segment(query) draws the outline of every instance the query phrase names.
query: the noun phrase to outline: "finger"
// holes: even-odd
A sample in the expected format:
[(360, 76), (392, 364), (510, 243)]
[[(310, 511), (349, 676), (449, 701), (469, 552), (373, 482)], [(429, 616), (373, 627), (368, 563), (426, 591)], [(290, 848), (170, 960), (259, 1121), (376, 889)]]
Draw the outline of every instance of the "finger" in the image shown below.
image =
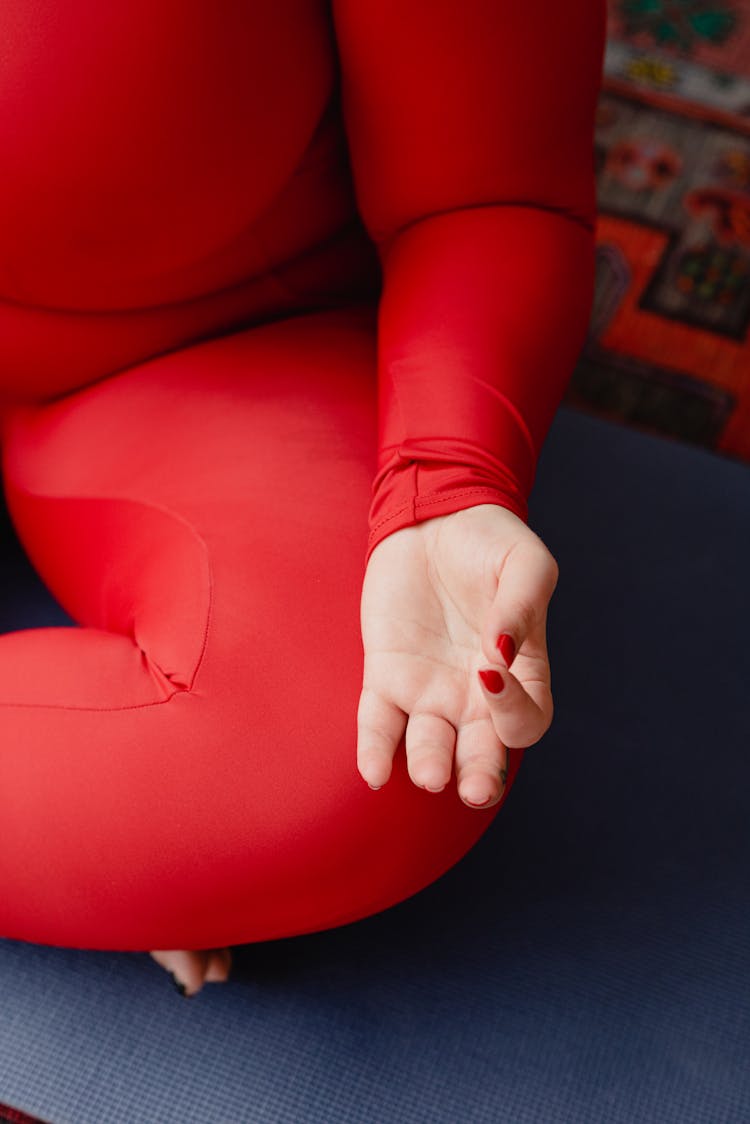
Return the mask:
[(405, 744), (409, 776), (414, 783), (431, 791), (442, 791), (451, 778), (456, 734), (454, 727), (447, 719), (433, 713), (419, 712), (410, 714), (406, 728)]
[(358, 738), (357, 743), (357, 765), (361, 776), (372, 788), (379, 788), (387, 782), (391, 774), (393, 757), (404, 732), (407, 716), (400, 708), (372, 689), (364, 688), (360, 697), (357, 715)]
[(499, 739), (489, 718), (479, 718), (459, 727), (456, 741), (455, 762), (459, 796), (466, 803), (474, 807), (490, 808), (499, 802), (504, 792), (507, 773), (507, 751)]
[(540, 540), (531, 539), (517, 542), (506, 555), (499, 576), (496, 593), (482, 626), (481, 646), (486, 660), (510, 668), (516, 655), (523, 649), (528, 649), (524, 654), (540, 656), (539, 645), (545, 646), (545, 629), (548, 606), (557, 583), (559, 570), (555, 559)]
[(497, 736), (506, 747), (525, 748), (534, 744), (545, 734), (551, 724), (553, 713), (553, 700), (547, 679), (525, 679), (523, 684), (507, 669), (483, 668), (478, 671), (477, 682), (489, 709), (493, 727)]

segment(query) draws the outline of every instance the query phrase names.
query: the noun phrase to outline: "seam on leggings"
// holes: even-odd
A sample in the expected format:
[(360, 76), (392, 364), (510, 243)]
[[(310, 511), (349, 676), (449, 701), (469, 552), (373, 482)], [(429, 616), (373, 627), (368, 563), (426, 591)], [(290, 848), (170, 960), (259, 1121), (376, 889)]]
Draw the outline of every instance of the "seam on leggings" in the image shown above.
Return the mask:
[[(0, 702), (0, 708), (9, 708), (41, 710), (85, 711), (103, 713), (143, 709), (168, 703), (176, 696), (191, 693), (202, 664), (206, 650), (214, 600), (213, 589), (213, 577), (208, 547), (204, 539), (189, 521), (171, 509), (153, 502), (122, 495), (67, 495), (38, 493), (24, 486), (13, 483), (11, 488), (33, 498), (44, 500), (91, 500), (103, 502), (120, 500), (144, 507), (168, 516), (187, 528), (200, 545), (204, 554), (208, 579), (208, 604), (199, 654), (190, 678), (189, 686), (183, 689), (175, 687), (168, 697), (141, 704), (127, 704), (120, 706), (71, 706), (60, 704)], [(166, 681), (170, 680), (155, 661), (150, 660)], [(125, 637), (132, 640), (134, 647), (146, 654), (133, 637)], [(78, 625), (75, 627), (84, 628), (88, 626)]]

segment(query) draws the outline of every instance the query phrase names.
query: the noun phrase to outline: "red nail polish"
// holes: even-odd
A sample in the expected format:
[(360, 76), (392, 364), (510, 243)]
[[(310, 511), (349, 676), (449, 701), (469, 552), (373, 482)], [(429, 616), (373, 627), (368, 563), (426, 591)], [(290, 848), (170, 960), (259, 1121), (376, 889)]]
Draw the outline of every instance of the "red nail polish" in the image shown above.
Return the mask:
[(508, 668), (515, 658), (516, 650), (515, 643), (510, 635), (506, 634), (502, 634), (497, 641), (497, 646)]
[(494, 694), (498, 694), (504, 689), (504, 682), (500, 673), (495, 670), (479, 670), (478, 673), (488, 691)]

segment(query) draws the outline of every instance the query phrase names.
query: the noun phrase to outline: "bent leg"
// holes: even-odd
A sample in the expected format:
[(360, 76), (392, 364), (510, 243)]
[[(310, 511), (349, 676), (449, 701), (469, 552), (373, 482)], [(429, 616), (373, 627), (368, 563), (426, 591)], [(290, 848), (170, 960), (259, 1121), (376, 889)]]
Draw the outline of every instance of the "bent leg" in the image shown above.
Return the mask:
[[(402, 744), (388, 785), (372, 793), (356, 770), (356, 715), (364, 664), (358, 618), (376, 437), (375, 309), (362, 306), (279, 321), (162, 356), (44, 407), (10, 416), (3, 456), (9, 508), (31, 559), (61, 604), (83, 627), (10, 633), (0, 640), (0, 935), (48, 945), (129, 951), (217, 947), (298, 934), (353, 921), (401, 900), (433, 881), (471, 848), (497, 813), (467, 809), (451, 785), (441, 795), (420, 791), (408, 778)], [(507, 794), (523, 755), (511, 750)]]

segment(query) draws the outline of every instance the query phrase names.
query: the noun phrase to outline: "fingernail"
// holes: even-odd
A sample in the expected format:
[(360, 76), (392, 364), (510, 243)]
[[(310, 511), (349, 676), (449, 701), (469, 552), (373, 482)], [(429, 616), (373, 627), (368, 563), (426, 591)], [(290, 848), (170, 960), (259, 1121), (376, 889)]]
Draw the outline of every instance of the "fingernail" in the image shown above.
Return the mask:
[(186, 991), (186, 985), (179, 981), (175, 973), (171, 972), (170, 973), (175, 989), (184, 997), (186, 998), (190, 998), (193, 996), (188, 995)]
[(516, 650), (515, 642), (511, 636), (507, 634), (502, 634), (497, 641), (497, 646), (508, 668), (515, 658)]
[(375, 786), (367, 782), (370, 789), (374, 791), (378, 791), (383, 786)]
[(472, 801), (464, 798), (465, 803), (466, 803), (473, 807), (482, 807), (488, 804), (493, 797), (489, 794), (483, 801), (479, 802)]
[(478, 673), (487, 690), (494, 694), (498, 694), (504, 689), (504, 682), (499, 672), (495, 670), (479, 670)]

